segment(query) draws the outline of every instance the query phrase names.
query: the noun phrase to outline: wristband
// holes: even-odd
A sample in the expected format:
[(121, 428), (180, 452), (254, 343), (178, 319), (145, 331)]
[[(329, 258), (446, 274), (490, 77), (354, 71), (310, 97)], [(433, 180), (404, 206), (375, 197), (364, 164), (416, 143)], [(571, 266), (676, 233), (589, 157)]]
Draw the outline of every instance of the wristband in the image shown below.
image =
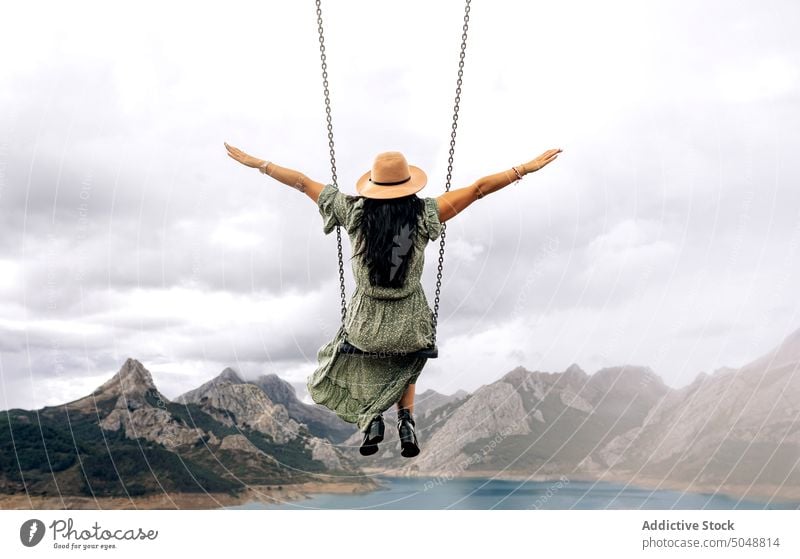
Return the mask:
[(271, 161), (265, 161), (265, 162), (261, 164), (258, 168), (261, 173), (263, 174), (267, 174), (267, 168), (271, 163)]

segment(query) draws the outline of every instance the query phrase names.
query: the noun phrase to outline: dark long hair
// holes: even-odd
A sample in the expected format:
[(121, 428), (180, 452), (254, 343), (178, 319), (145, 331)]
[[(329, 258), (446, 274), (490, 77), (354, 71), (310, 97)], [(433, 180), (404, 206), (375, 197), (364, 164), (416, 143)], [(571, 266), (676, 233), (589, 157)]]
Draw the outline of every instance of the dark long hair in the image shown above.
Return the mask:
[(364, 198), (363, 211), (356, 248), (352, 257), (361, 257), (369, 272), (370, 283), (374, 286), (391, 287), (400, 287), (404, 284), (415, 246), (414, 242), (418, 217), (422, 213), (424, 201), (415, 194), (391, 199), (382, 199)]

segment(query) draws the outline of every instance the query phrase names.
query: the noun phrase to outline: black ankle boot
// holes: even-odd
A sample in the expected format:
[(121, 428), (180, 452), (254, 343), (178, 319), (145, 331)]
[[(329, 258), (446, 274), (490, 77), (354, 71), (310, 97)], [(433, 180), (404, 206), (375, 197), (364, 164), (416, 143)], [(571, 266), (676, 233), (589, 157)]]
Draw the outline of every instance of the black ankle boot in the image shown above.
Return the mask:
[(360, 454), (366, 456), (374, 454), (378, 451), (378, 444), (383, 440), (385, 427), (383, 420), (382, 415), (376, 415), (371, 421), (364, 433), (362, 444), (359, 450)]
[(398, 410), (398, 417), (397, 422), (398, 432), (401, 444), (401, 455), (404, 457), (413, 457), (419, 454), (420, 450), (418, 444), (415, 432), (415, 422), (409, 410), (405, 408)]

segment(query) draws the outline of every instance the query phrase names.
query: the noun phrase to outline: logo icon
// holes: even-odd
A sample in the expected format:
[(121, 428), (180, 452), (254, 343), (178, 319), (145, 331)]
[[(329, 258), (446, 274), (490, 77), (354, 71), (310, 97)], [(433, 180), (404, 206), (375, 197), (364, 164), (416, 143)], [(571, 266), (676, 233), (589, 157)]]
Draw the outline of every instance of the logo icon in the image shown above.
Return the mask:
[(20, 529), (20, 537), (22, 544), (28, 547), (36, 546), (43, 539), (45, 532), (45, 525), (40, 519), (29, 519), (23, 523)]
[(393, 243), (391, 259), (392, 263), (390, 270), (390, 280), (393, 279), (412, 245), (411, 232), (410, 227), (406, 224), (404, 224), (399, 234), (393, 236)]

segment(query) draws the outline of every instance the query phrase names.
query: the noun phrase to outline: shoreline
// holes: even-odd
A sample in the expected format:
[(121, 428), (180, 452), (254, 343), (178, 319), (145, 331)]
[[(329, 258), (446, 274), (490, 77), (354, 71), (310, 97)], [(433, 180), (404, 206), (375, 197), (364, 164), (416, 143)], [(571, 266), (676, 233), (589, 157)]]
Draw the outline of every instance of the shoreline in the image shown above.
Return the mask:
[(586, 473), (569, 475), (565, 474), (539, 475), (532, 476), (523, 472), (470, 471), (454, 474), (450, 472), (429, 472), (411, 473), (369, 468), (363, 468), (364, 474), (400, 478), (423, 478), (440, 479), (444, 482), (454, 479), (492, 479), (505, 481), (562, 482), (564, 477), (569, 482), (606, 483), (627, 484), (636, 488), (655, 491), (677, 491), (695, 494), (714, 494), (724, 497), (758, 503), (793, 504), (800, 503), (800, 487), (755, 485), (752, 487), (730, 484), (721, 488), (714, 484), (690, 484), (686, 482), (666, 480), (641, 476), (608, 473), (595, 476)]
[(724, 491), (712, 485), (696, 484), (689, 488), (687, 483), (643, 477), (605, 474), (600, 476), (537, 475), (532, 476), (519, 472), (498, 473), (490, 471), (462, 472), (458, 474), (447, 472), (412, 473), (370, 468), (364, 470), (368, 481), (340, 481), (332, 482), (317, 480), (296, 484), (262, 485), (250, 485), (236, 495), (224, 493), (172, 493), (134, 497), (102, 497), (96, 498), (81, 496), (29, 496), (25, 494), (0, 495), (0, 510), (155, 510), (159, 509), (180, 510), (202, 510), (241, 506), (251, 503), (279, 504), (310, 499), (317, 493), (367, 493), (385, 488), (378, 478), (428, 478), (440, 484), (456, 479), (469, 479), (563, 483), (567, 484), (571, 482), (627, 484), (636, 488), (655, 491), (678, 491), (695, 494), (710, 494), (757, 503), (794, 504), (800, 502), (800, 488), (785, 488), (775, 496), (775, 486), (755, 486), (751, 488), (735, 485), (727, 485)]
[(29, 496), (25, 494), (0, 494), (0, 510), (156, 510), (160, 509), (177, 510), (195, 510), (218, 509), (230, 506), (239, 506), (254, 502), (280, 504), (292, 501), (308, 499), (315, 493), (361, 493), (381, 489), (381, 485), (370, 478), (368, 482), (344, 482), (310, 481), (297, 484), (255, 485), (248, 486), (237, 495), (225, 493), (168, 493), (131, 497), (100, 497), (96, 498), (83, 496)]

